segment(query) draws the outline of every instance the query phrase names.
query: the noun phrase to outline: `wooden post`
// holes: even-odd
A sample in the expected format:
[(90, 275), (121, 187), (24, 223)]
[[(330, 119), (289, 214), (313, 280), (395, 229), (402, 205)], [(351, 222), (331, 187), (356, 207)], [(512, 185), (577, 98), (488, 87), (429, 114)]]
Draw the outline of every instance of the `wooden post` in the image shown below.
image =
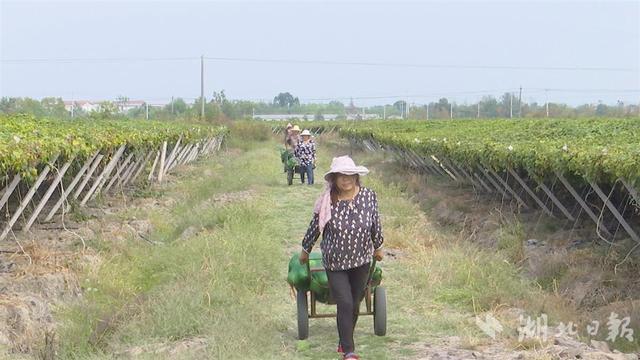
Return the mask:
[(473, 174), (481, 185), (482, 187), (486, 189), (488, 193), (492, 193), (495, 192), (492, 188), (488, 186), (478, 174), (475, 170), (474, 172), (472, 168), (471, 171), (470, 169), (472, 175)]
[(523, 208), (528, 209), (529, 207), (512, 188), (508, 183), (497, 174), (494, 170), (490, 169), (489, 170), (489, 171), (503, 186), (516, 200)]
[[(120, 179), (121, 174), (124, 169), (128, 166), (133, 156), (133, 153), (130, 153), (125, 159), (119, 167), (117, 164), (114, 167), (116, 171), (110, 179), (108, 177), (104, 179), (105, 183), (108, 179), (109, 181), (102, 191), (106, 194), (111, 188), (117, 179)], [(106, 175), (109, 176), (110, 174)]]
[(444, 166), (440, 160), (433, 155), (431, 155), (431, 157), (445, 172), (445, 173), (455, 181), (457, 182), (458, 180), (455, 175)]
[(115, 186), (119, 187), (124, 187), (128, 182), (130, 178), (144, 160), (145, 158), (146, 154), (137, 153), (135, 157), (135, 161), (131, 162), (129, 167), (124, 173), (122, 177)]
[(144, 170), (145, 166), (153, 154), (155, 150), (150, 150), (144, 159), (142, 163), (134, 174), (125, 184), (125, 186), (129, 183), (135, 183), (136, 180), (143, 170)]
[(530, 196), (536, 203), (545, 213), (551, 217), (555, 217), (551, 210), (544, 203), (526, 183), (515, 171), (509, 168), (508, 171), (516, 180)]
[(579, 204), (582, 208), (587, 214), (595, 223), (597, 228), (602, 230), (607, 236), (612, 237), (612, 235), (605, 226), (600, 227), (600, 221), (598, 217), (586, 203), (574, 188), (564, 176), (560, 173), (556, 171), (556, 175), (561, 182)]
[(511, 196), (506, 192), (504, 190), (493, 178), (485, 167), (480, 167), (482, 171), (485, 176), (493, 186), (496, 189), (507, 199), (511, 199)]
[(65, 163), (58, 173), (56, 177), (49, 187), (49, 188), (40, 200), (23, 229), (24, 232), (28, 231), (35, 221), (49, 199), (53, 193), (55, 189), (62, 180), (63, 177), (75, 158), (73, 156), (70, 160)]
[(20, 174), (16, 174), (13, 179), (11, 183), (6, 187), (4, 192), (2, 198), (0, 198), (0, 208), (4, 206), (4, 205), (8, 200), (19, 183), (21, 179), (21, 175)]
[(193, 161), (197, 158), (198, 150), (198, 144), (196, 144), (192, 149), (190, 152), (189, 156), (188, 154), (188, 158), (187, 162), (189, 163)]
[(601, 189), (595, 182), (588, 181), (591, 186), (617, 220), (623, 227), (632, 239), (636, 242), (640, 242), (640, 239), (636, 233), (623, 217)]
[(124, 152), (126, 148), (126, 144), (123, 144), (116, 152), (111, 159), (107, 164), (90, 189), (85, 195), (79, 205), (85, 206), (87, 202), (95, 193), (99, 193), (101, 188), (120, 158)]
[(192, 144), (185, 144), (185, 146), (184, 146), (171, 164), (169, 164), (169, 170), (173, 169), (174, 167), (179, 165), (182, 164), (185, 157), (193, 146)]
[(162, 147), (161, 151), (159, 167), (158, 172), (158, 176), (157, 178), (159, 183), (162, 183), (164, 172), (166, 156), (167, 146), (167, 141), (164, 141)]
[(630, 195), (631, 195), (635, 202), (637, 207), (640, 207), (640, 196), (639, 196), (637, 191), (633, 186), (633, 185), (624, 179), (620, 179), (625, 187)]
[(147, 180), (150, 181), (152, 180), (155, 169), (160, 157), (160, 151), (157, 151), (157, 153), (154, 161), (152, 165), (151, 170), (148, 175)]
[[(19, 206), (15, 211), (13, 215), (5, 226), (4, 230), (0, 235), (0, 241), (6, 237), (13, 227), (15, 223), (19, 218), (22, 213), (31, 200), (37, 190), (50, 171), (50, 165), (46, 165), (40, 174), (23, 199)], [(56, 156), (51, 163), (55, 163), (58, 156)]]
[(73, 196), (74, 199), (78, 199), (80, 195), (86, 186), (89, 181), (90, 181), (91, 177), (96, 170), (99, 165), (104, 157), (104, 155), (100, 154), (95, 158), (95, 159), (91, 167), (86, 174), (79, 187), (74, 191)]
[(193, 144), (186, 144), (182, 151), (180, 153), (176, 158), (172, 164), (171, 163), (170, 170), (171, 170), (177, 166), (184, 164), (186, 157), (190, 151), (193, 147)]
[(180, 146), (181, 140), (182, 140), (182, 136), (180, 136), (176, 143), (173, 147), (171, 152), (168, 158), (164, 167), (163, 166), (163, 171), (165, 174), (168, 170), (171, 163), (176, 155), (177, 152)]
[(81, 168), (72, 180), (67, 188), (62, 187), (60, 197), (56, 203), (45, 218), (46, 222), (50, 221), (62, 204), (63, 204), (67, 197), (73, 190), (77, 184), (80, 180), (82, 176), (87, 170), (91, 164), (98, 155), (100, 151), (96, 151), (91, 157), (87, 159)]
[(130, 164), (129, 168), (126, 170), (121, 179), (117, 182), (116, 186), (119, 187), (124, 187), (134, 172), (140, 165), (144, 159), (144, 157), (142, 156), (136, 156), (136, 161), (132, 161)]
[(535, 182), (537, 182), (539, 186), (552, 201), (561, 211), (570, 221), (575, 221), (575, 219), (572, 215), (553, 193), (543, 182), (537, 181)]

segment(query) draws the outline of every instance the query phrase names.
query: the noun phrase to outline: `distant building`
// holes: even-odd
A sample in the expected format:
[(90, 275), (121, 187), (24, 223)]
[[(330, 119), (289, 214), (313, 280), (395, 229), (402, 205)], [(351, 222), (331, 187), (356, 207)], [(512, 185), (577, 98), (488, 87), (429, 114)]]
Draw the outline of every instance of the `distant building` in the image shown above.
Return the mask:
[(125, 113), (133, 109), (139, 108), (145, 105), (145, 101), (139, 100), (130, 100), (122, 102), (118, 101), (115, 101), (115, 103), (118, 107), (118, 108), (121, 113)]
[[(314, 114), (254, 114), (253, 119), (268, 121), (275, 121), (296, 120), (300, 121), (309, 120), (314, 120), (315, 116)], [(324, 120), (335, 120), (339, 115), (337, 114), (322, 114)]]
[[(103, 100), (98, 101), (82, 100), (76, 100), (72, 101), (64, 101), (65, 109), (71, 113), (72, 108), (78, 110), (78, 109), (86, 113), (97, 111), (100, 111)], [(116, 105), (121, 113), (126, 113), (130, 110), (142, 107), (145, 105), (145, 101), (141, 100), (129, 100), (127, 101), (112, 101), (112, 103)], [(154, 105), (150, 104), (150, 106), (165, 106), (158, 104)]]
[(72, 101), (64, 101), (64, 105), (66, 110), (70, 112), (74, 109), (78, 109), (84, 112), (92, 112), (100, 110), (100, 102), (96, 101), (78, 100)]
[(346, 116), (346, 120), (372, 120), (379, 119), (381, 118), (379, 114), (374, 114), (376, 113), (370, 114), (366, 114), (359, 113), (355, 114), (349, 114)]

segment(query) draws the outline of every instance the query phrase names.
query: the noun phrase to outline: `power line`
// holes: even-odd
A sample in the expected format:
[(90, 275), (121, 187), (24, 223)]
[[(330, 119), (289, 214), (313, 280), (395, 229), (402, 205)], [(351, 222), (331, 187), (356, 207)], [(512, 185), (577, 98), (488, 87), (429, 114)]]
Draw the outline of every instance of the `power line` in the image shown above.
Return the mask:
[(546, 91), (553, 92), (579, 93), (640, 93), (640, 89), (573, 89), (567, 88), (569, 89), (547, 88), (531, 88), (529, 89), (525, 89), (529, 92), (542, 92)]
[(135, 62), (161, 62), (166, 61), (170, 62), (175, 61), (190, 61), (199, 60), (199, 58), (193, 57), (98, 57), (94, 58), (27, 58), (5, 59), (0, 60), (1, 63), (10, 64), (36, 64), (59, 63), (112, 63)]
[[(436, 69), (479, 70), (508, 70), (525, 71), (529, 70), (540, 71), (589, 71), (612, 72), (635, 72), (640, 70), (639, 68), (616, 67), (584, 66), (533, 66), (499, 65), (432, 64), (410, 63), (345, 61), (309, 59), (263, 58), (239, 57), (204, 57), (205, 60), (223, 62), (243, 62), (266, 63), (325, 65), (356, 66), (371, 67), (415, 68)], [(148, 62), (164, 62), (197, 61), (201, 57), (96, 57), (92, 58), (18, 58), (0, 59), (1, 64), (29, 64), (66, 63), (105, 63)]]
[(356, 62), (342, 61), (320, 60), (282, 59), (248, 58), (234, 57), (205, 57), (206, 60), (219, 61), (242, 62), (277, 63), (307, 64), (328, 65), (370, 66), (385, 67), (424, 68), (443, 69), (459, 69), (494, 70), (537, 70), (560, 71), (599, 71), (630, 72), (637, 71), (640, 69), (632, 68), (610, 67), (595, 67), (589, 66), (585, 67), (575, 66), (522, 66), (500, 65), (460, 65), (438, 64), (400, 63), (368, 62)]

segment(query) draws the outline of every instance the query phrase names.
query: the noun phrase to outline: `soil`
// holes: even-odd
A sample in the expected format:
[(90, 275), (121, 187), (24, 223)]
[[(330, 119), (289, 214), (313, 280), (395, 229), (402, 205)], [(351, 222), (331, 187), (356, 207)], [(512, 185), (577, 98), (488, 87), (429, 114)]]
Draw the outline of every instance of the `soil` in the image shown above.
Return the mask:
[(166, 199), (131, 197), (131, 190), (125, 197), (121, 194), (103, 200), (99, 204), (84, 208), (79, 212), (68, 214), (64, 217), (57, 215), (51, 223), (35, 224), (28, 233), (17, 230), (10, 234), (8, 238), (0, 243), (0, 353), (40, 353), (46, 345), (51, 334), (55, 333), (56, 324), (53, 314), (58, 306), (69, 303), (83, 296), (84, 289), (78, 278), (77, 273), (80, 269), (97, 268), (101, 261), (97, 253), (85, 244), (90, 241), (99, 241), (122, 242), (131, 238), (146, 241), (153, 225), (147, 220), (134, 218), (130, 209), (151, 209), (170, 206), (174, 200)]

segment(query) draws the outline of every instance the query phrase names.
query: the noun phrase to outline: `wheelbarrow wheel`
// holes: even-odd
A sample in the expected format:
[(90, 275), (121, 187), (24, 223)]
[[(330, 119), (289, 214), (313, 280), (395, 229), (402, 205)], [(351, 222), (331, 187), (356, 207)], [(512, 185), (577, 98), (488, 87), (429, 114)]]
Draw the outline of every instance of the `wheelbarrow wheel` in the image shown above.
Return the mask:
[(386, 324), (387, 320), (386, 305), (386, 293), (384, 287), (378, 286), (375, 288), (373, 301), (374, 309), (374, 331), (375, 335), (380, 336), (386, 335)]
[(292, 169), (288, 169), (287, 172), (287, 181), (288, 185), (292, 185), (293, 184), (294, 170)]
[(308, 338), (309, 330), (309, 325), (308, 304), (307, 295), (305, 291), (301, 291), (297, 290), (297, 311), (298, 333), (298, 339), (303, 340)]

